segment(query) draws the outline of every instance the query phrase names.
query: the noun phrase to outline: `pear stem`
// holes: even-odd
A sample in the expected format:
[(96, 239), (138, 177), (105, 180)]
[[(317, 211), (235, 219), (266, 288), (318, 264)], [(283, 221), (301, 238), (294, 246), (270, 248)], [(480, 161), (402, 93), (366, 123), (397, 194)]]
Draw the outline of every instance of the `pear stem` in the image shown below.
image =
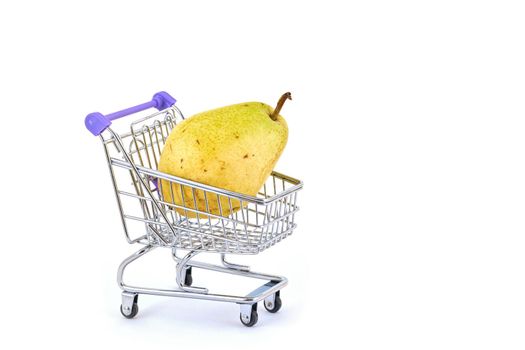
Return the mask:
[(276, 121), (279, 114), (284, 104), (287, 99), (292, 100), (291, 93), (289, 92), (285, 92), (280, 98), (274, 110), (270, 116), (271, 119), (275, 121)]

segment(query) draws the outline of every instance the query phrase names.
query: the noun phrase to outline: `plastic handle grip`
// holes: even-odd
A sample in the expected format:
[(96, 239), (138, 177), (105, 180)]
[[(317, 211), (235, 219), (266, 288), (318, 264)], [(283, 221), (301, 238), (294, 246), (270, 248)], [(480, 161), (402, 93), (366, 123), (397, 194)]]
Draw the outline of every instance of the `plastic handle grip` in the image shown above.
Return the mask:
[(152, 100), (141, 104), (118, 111), (110, 114), (104, 115), (98, 112), (91, 113), (86, 116), (85, 121), (86, 128), (94, 135), (97, 136), (101, 134), (105, 129), (111, 125), (111, 121), (151, 108), (155, 108), (158, 110), (162, 110), (172, 106), (176, 103), (176, 100), (166, 92), (158, 92), (153, 96)]

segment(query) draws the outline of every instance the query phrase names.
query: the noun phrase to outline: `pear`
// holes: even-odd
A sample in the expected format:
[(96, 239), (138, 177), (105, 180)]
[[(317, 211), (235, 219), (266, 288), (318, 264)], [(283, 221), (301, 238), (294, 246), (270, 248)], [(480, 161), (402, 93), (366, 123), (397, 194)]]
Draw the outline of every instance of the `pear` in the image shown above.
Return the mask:
[[(288, 128), (285, 120), (279, 113), (285, 101), (292, 98), (290, 93), (285, 93), (280, 98), (275, 109), (268, 105), (260, 102), (249, 102), (231, 105), (196, 114), (175, 126), (168, 137), (161, 154), (159, 168), (161, 172), (246, 195), (256, 196), (275, 166), (287, 142)], [(211, 213), (210, 217), (226, 217), (241, 208), (241, 201), (180, 185), (163, 180), (160, 183), (163, 200), (189, 209), (176, 207), (177, 212), (185, 217), (196, 218), (196, 213), (192, 209), (202, 212)], [(199, 218), (208, 218), (208, 215), (199, 214)]]

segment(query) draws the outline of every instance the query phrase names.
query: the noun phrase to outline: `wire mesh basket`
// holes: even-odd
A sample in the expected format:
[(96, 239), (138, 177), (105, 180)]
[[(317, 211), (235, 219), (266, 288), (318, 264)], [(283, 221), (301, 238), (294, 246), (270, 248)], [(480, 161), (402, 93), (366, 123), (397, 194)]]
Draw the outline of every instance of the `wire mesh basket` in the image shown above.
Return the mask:
[[(294, 220), (297, 210), (297, 192), (303, 186), (300, 181), (277, 172), (273, 172), (255, 197), (222, 189), (163, 173), (157, 170), (162, 150), (171, 129), (184, 119), (179, 109), (174, 105), (132, 123), (129, 131), (119, 135), (108, 127), (108, 134), (101, 134), (110, 167), (124, 227), (129, 241), (133, 242), (128, 231), (128, 221), (142, 222), (146, 228), (146, 235), (134, 241), (152, 245), (213, 252), (241, 254), (256, 254), (273, 245), (290, 235), (296, 226)], [(182, 200), (176, 200), (175, 192), (182, 194)], [(124, 180), (119, 176), (121, 172), (125, 173)], [(172, 196), (163, 196), (167, 191)]]

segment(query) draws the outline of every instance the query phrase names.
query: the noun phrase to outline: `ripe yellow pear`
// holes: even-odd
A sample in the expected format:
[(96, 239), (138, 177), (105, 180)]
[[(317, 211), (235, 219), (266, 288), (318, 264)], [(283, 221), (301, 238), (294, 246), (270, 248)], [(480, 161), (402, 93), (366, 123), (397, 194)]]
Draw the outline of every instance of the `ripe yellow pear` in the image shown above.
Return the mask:
[[(280, 99), (275, 109), (266, 104), (258, 102), (248, 102), (215, 109), (197, 114), (183, 121), (173, 128), (162, 151), (159, 166), (160, 171), (176, 176), (220, 188), (248, 195), (255, 196), (271, 173), (287, 142), (288, 128), (285, 120), (279, 113), (286, 99), (291, 99), (291, 93), (286, 93)], [(160, 185), (164, 201), (220, 216), (227, 216), (241, 208), (239, 200), (228, 200), (228, 197), (220, 196), (200, 190), (193, 190), (189, 187), (174, 184), (170, 187), (169, 182), (163, 180)], [(192, 218), (197, 216), (190, 210), (177, 208), (179, 214)], [(200, 214), (198, 218), (208, 218), (208, 216)]]

